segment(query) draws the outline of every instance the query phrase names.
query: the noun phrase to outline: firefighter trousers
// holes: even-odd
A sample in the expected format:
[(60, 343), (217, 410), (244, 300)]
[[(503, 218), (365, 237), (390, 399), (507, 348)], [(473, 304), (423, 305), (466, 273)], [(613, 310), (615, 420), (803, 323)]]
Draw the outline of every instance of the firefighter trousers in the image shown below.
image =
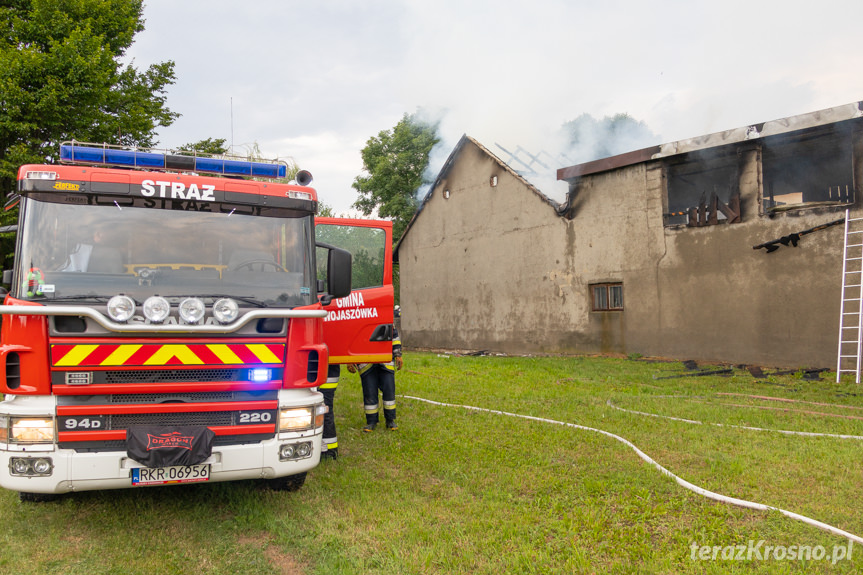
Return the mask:
[(377, 424), (379, 420), (379, 391), (382, 396), (385, 420), (388, 422), (396, 420), (395, 375), (393, 370), (384, 364), (373, 364), (368, 370), (361, 374), (365, 416), (367, 424)]
[(330, 365), (328, 369), (327, 382), (318, 388), (324, 397), (324, 403), (328, 408), (327, 412), (324, 416), (322, 446), (322, 454), (328, 457), (335, 458), (337, 457), (338, 444), (334, 413), (334, 398), (340, 377), (340, 365)]

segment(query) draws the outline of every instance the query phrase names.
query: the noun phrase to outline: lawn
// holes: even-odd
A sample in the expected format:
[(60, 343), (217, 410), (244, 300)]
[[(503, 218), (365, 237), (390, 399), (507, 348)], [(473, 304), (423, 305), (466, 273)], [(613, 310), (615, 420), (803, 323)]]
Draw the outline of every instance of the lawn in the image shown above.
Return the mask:
[[(653, 362), (644, 359), (477, 357), (406, 353), (404, 370), (397, 375), (399, 430), (364, 434), (359, 377), (345, 373), (335, 398), (341, 459), (322, 463), (297, 493), (272, 492), (255, 482), (81, 493), (43, 504), (20, 503), (14, 493), (0, 490), (0, 573), (145, 573), (270, 574), (383, 573), (853, 573), (863, 571), (863, 547), (845, 539), (772, 511), (757, 511), (717, 502), (687, 490), (643, 460), (629, 446), (595, 429), (623, 437), (676, 476), (711, 492), (787, 510), (863, 537), (863, 472), (858, 460), (863, 449), (863, 388), (851, 382), (836, 384), (828, 373), (815, 382), (799, 374), (754, 376), (737, 368), (731, 374), (702, 375), (674, 362)], [(775, 430), (828, 434), (832, 436), (786, 434)]]

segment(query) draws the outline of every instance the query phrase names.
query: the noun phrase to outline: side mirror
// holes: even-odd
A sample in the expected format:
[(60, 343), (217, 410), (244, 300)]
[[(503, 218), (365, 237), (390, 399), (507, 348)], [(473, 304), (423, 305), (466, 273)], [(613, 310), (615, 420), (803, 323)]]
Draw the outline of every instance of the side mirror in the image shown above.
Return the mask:
[(13, 270), (3, 270), (2, 277), (2, 284), (5, 285), (11, 285), (13, 281)]
[(329, 305), (333, 299), (347, 297), (351, 291), (351, 278), (352, 257), (349, 251), (327, 244), (318, 243), (317, 246), (328, 250), (327, 261), (326, 293), (321, 297), (321, 303), (325, 306)]

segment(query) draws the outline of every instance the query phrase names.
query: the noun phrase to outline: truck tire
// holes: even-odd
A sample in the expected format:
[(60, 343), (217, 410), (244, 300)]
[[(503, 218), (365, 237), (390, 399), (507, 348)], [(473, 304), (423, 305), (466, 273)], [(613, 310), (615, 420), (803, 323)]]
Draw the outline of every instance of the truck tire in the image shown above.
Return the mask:
[(269, 488), (275, 490), (293, 492), (298, 490), (303, 486), (307, 473), (304, 472), (299, 474), (272, 479), (267, 481)]
[(57, 497), (57, 495), (48, 493), (40, 493), (22, 492), (17, 493), (21, 502), (46, 502), (55, 500)]

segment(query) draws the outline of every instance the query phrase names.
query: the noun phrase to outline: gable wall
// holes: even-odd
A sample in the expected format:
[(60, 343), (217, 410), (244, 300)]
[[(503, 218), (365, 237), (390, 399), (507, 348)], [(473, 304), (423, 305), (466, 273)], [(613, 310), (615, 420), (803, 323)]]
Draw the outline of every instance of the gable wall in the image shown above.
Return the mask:
[[(407, 346), (458, 349), (491, 349), (510, 352), (526, 349), (537, 351), (547, 346), (547, 323), (560, 315), (561, 301), (567, 301), (568, 289), (561, 240), (565, 233), (566, 223), (521, 181), (475, 145), (467, 142), (443, 182), (435, 189), (405, 237), (399, 250), (401, 284), (402, 338)], [(569, 319), (553, 321), (573, 322), (576, 314), (565, 312)], [(490, 178), (497, 175), (497, 187), (490, 186)], [(451, 197), (445, 199), (443, 193), (448, 189)]]

